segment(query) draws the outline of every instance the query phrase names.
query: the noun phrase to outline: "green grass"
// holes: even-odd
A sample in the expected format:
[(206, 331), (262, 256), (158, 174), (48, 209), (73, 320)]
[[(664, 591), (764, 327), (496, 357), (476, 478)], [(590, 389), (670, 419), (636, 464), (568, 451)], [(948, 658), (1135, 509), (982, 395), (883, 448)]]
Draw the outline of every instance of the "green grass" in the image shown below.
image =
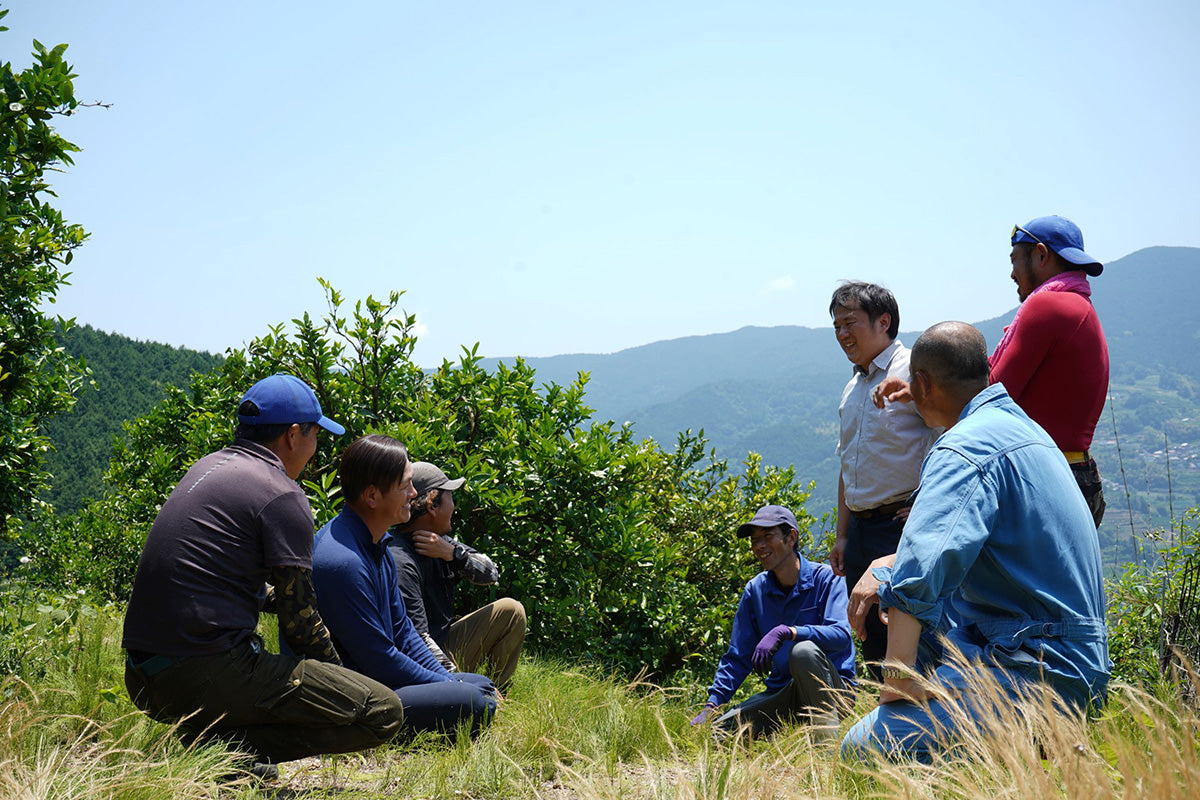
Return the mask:
[[(687, 724), (703, 687), (664, 689), (626, 681), (544, 657), (525, 659), (493, 725), (474, 742), (463, 736), (448, 744), (431, 738), (357, 754), (312, 759), (283, 765), (279, 782), (266, 786), (222, 782), (237, 757), (218, 747), (185, 749), (168, 727), (149, 720), (133, 708), (123, 690), (117, 609), (77, 613), (68, 629), (46, 635), (55, 620), (53, 608), (43, 607), (39, 621), (5, 628), (1, 644), (18, 653), (21, 636), (36, 636), (26, 649), (37, 674), (30, 685), (11, 677), (0, 686), (0, 798), (188, 798), (329, 797), (570, 799), (575, 798), (645, 798), (649, 800), (757, 800), (761, 798), (1124, 798), (1191, 798), (1200, 784), (1200, 715), (1178, 699), (1180, 687), (1118, 688), (1101, 717), (1090, 722), (1058, 713), (1044, 698), (1034, 698), (1022, 710), (1008, 709), (966, 741), (961, 752), (933, 766), (845, 764), (837, 759), (837, 742), (815, 742), (803, 726), (788, 727), (770, 739), (717, 741)], [(865, 714), (874, 700), (864, 692), (857, 710)]]

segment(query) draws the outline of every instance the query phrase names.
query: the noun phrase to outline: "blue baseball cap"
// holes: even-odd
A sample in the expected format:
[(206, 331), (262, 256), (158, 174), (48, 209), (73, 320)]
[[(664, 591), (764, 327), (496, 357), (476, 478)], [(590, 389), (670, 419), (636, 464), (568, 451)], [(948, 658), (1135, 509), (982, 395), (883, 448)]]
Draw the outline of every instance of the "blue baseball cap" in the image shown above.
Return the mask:
[(1084, 251), (1083, 236), (1078, 226), (1070, 220), (1060, 216), (1054, 215), (1033, 219), (1024, 226), (1014, 226), (1011, 238), (1011, 244), (1026, 243), (1044, 244), (1068, 262), (1084, 269), (1088, 275), (1097, 276), (1103, 272), (1103, 265)]
[(737, 531), (738, 537), (749, 537), (755, 528), (770, 528), (785, 524), (790, 529), (799, 531), (794, 515), (788, 508), (778, 505), (767, 505), (759, 509), (751, 521), (740, 526)]
[(324, 416), (314, 391), (298, 377), (284, 373), (277, 373), (255, 383), (244, 395), (238, 409), (238, 421), (244, 425), (262, 425), (304, 423), (315, 423), (324, 429), (336, 435), (345, 434), (345, 427)]

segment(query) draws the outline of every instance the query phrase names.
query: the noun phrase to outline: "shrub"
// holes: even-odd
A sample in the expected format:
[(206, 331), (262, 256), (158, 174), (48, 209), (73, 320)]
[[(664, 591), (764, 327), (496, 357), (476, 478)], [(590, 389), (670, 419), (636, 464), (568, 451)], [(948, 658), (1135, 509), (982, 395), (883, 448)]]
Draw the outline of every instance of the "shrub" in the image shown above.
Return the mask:
[[(1191, 684), (1178, 678), (1185, 659), (1193, 665), (1200, 664), (1200, 529), (1195, 525), (1199, 511), (1191, 509), (1180, 524), (1178, 535), (1164, 544), (1146, 566), (1127, 564), (1121, 574), (1108, 584), (1109, 606), (1110, 655), (1114, 662), (1114, 676), (1124, 681), (1152, 684), (1164, 678), (1176, 683), (1190, 695)], [(1162, 544), (1162, 535), (1154, 537)]]
[(521, 359), (487, 372), (473, 349), (427, 373), (411, 362), (414, 318), (397, 312), (398, 291), (382, 302), (370, 297), (345, 310), (342, 295), (322, 280), (330, 308), (320, 323), (304, 315), (290, 333), (280, 324), (184, 389), (172, 389), (152, 412), (127, 424), (105, 475), (110, 492), (72, 517), (38, 516), (20, 529), (20, 542), (38, 566), (37, 577), (48, 586), (81, 586), (105, 599), (127, 597), (143, 540), (162, 502), (193, 461), (231, 441), (238, 399), (252, 382), (280, 370), (297, 374), (314, 388), (326, 413), (347, 427), (345, 437), (325, 437), (303, 477), (319, 526), (337, 511), (336, 465), (340, 450), (359, 435), (379, 431), (399, 437), (417, 458), (427, 459), (470, 481), (459, 495), (459, 534), (495, 559), (503, 571), (499, 588), (464, 587), (461, 606), (483, 603), (499, 593), (519, 598), (529, 610), (531, 649), (661, 680), (681, 670), (711, 672), (744, 583), (758, 569), (734, 531), (760, 505), (772, 502), (791, 506), (800, 524), (802, 547), (824, 549), (809, 533), (814, 521), (802, 508), (809, 492), (796, 484), (791, 469), (765, 468), (753, 453), (737, 471), (708, 452), (702, 435), (682, 434), (671, 452), (609, 421), (593, 421), (585, 401), (586, 373), (568, 386), (538, 384), (534, 370)]

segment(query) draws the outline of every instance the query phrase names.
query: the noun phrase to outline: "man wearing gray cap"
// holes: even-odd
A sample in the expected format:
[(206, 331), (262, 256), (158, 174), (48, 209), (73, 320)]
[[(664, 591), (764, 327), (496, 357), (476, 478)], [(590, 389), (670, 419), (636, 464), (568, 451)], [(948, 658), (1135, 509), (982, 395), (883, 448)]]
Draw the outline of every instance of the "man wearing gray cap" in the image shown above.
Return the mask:
[(526, 611), (519, 601), (505, 596), (456, 620), (454, 594), (457, 583), (463, 578), (477, 585), (487, 586), (497, 584), (500, 571), (488, 556), (450, 536), (455, 505), (453, 493), (463, 487), (466, 478), (450, 479), (441, 469), (429, 462), (413, 462), (413, 486), (418, 495), (411, 502), (411, 520), (400, 526), (389, 547), (396, 565), (398, 582), (408, 616), (428, 646), (447, 669), (474, 672), (486, 663), (486, 671), (500, 689), (505, 690), (515, 673), (526, 630)]
[[(197, 461), (166, 500), (150, 530), (139, 563), (125, 619), (122, 645), (127, 653), (125, 680), (132, 702), (155, 720), (177, 725), (186, 740), (217, 737), (257, 760), (253, 773), (262, 777), (278, 772), (272, 764), (317, 754), (369, 749), (392, 739), (403, 722), (403, 704), (388, 687), (343, 667), (317, 610), (312, 582), (313, 520), (308, 500), (296, 481), (317, 448), (318, 427), (340, 436), (346, 429), (324, 416), (314, 391), (297, 377), (281, 373), (259, 381), (246, 392), (239, 407), (234, 443)], [(256, 630), (260, 613), (274, 604), (281, 635), (296, 655), (276, 655), (265, 650)]]
[(708, 722), (718, 707), (729, 701), (753, 669), (765, 675), (765, 690), (722, 714), (713, 724), (727, 732), (747, 724), (754, 735), (769, 733), (785, 721), (796, 719), (812, 724), (819, 735), (828, 736), (837, 730), (841, 712), (853, 705), (855, 653), (847, 618), (846, 586), (829, 565), (808, 561), (798, 550), (799, 533), (793, 513), (781, 505), (761, 507), (751, 521), (738, 527), (738, 537), (749, 539), (752, 552), (764, 569), (747, 583), (733, 621), (729, 648), (720, 661), (704, 707), (691, 722), (694, 726)]

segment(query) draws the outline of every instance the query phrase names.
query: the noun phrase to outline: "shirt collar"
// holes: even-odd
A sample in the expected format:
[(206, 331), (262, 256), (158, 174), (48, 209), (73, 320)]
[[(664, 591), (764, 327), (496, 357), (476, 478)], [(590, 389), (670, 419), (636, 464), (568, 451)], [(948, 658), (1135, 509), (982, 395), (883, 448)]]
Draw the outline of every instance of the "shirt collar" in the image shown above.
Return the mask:
[(886, 370), (898, 350), (903, 345), (897, 337), (873, 359), (867, 369), (863, 369), (858, 365), (853, 365), (853, 370), (859, 374), (869, 375), (878, 370)]
[(986, 405), (1002, 402), (1010, 398), (1001, 382), (989, 386), (972, 398), (963, 409), (958, 419), (960, 422)]
[(278, 455), (264, 445), (249, 439), (237, 438), (229, 448), (240, 450), (275, 467), (286, 474), (286, 468)]
[(797, 581), (795, 585), (789, 589), (785, 589), (779, 582), (772, 571), (768, 573), (768, 583), (775, 590), (781, 593), (786, 592), (792, 592), (811, 589), (815, 582), (812, 564), (801, 554), (797, 553), (800, 562)]
[(374, 543), (372, 535), (365, 522), (352, 508), (344, 503), (339, 513), (350, 523), (356, 542), (363, 547), (381, 548), (386, 546), (392, 537), (390, 530), (384, 534), (378, 543)]

